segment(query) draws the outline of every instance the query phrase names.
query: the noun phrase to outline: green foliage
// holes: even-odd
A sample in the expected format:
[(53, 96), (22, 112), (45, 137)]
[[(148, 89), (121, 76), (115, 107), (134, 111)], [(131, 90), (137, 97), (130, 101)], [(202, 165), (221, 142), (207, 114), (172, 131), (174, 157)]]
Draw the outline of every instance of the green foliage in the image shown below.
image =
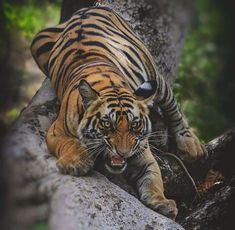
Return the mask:
[(52, 25), (56, 24), (59, 20), (59, 4), (57, 3), (46, 2), (40, 5), (35, 1), (31, 0), (26, 1), (26, 3), (22, 4), (18, 4), (4, 0), (3, 5), (4, 13), (6, 20), (6, 25), (7, 29), (11, 31), (18, 30), (27, 39), (31, 40), (34, 35), (46, 26)]
[(48, 226), (44, 223), (38, 223), (40, 224), (36, 224), (33, 229), (34, 230), (48, 230)]
[(175, 92), (178, 100), (181, 104), (182, 109), (185, 113), (191, 126), (195, 129), (197, 134), (205, 141), (207, 141), (213, 137), (223, 132), (226, 126), (226, 116), (221, 109), (218, 98), (220, 97), (220, 92), (218, 92), (216, 85), (219, 79), (222, 75), (222, 70), (224, 62), (223, 57), (221, 54), (223, 50), (218, 45), (218, 39), (223, 35), (223, 20), (220, 8), (214, 1), (208, 0), (196, 0), (195, 3), (197, 10), (197, 16), (195, 24), (186, 39), (180, 65), (179, 65), (177, 82), (176, 83)]
[(7, 115), (8, 119), (15, 120), (18, 116), (20, 112), (21, 111), (17, 108), (12, 108), (7, 112), (6, 117)]

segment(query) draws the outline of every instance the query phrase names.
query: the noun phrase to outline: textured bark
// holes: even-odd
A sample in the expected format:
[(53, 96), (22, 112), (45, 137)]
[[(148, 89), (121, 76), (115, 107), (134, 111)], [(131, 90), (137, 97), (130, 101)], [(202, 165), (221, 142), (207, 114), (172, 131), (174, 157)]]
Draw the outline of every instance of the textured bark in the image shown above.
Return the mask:
[[(136, 195), (135, 191), (127, 184), (123, 183), (119, 178), (113, 178), (123, 189), (113, 184), (102, 175), (95, 171), (86, 177), (74, 177), (62, 175), (58, 172), (55, 166), (55, 159), (49, 155), (45, 143), (45, 134), (57, 115), (59, 106), (48, 81), (44, 81), (43, 85), (26, 109), (22, 113), (5, 139), (3, 150), (5, 191), (6, 198), (5, 229), (26, 229), (30, 229), (38, 222), (47, 221), (51, 229), (61, 230), (66, 229), (165, 229), (182, 229), (179, 225), (142, 205), (139, 200), (127, 193), (124, 189), (132, 194)], [(148, 47), (153, 55), (159, 70), (172, 86), (175, 79), (177, 66), (185, 34), (191, 18), (191, 7), (189, 0), (168, 1), (164, 0), (141, 0), (137, 2), (133, 0), (122, 0), (114, 1), (108, 0), (102, 2), (121, 14), (133, 27), (136, 32)], [(179, 166), (170, 167), (168, 163), (162, 166), (167, 192), (174, 195), (190, 193), (192, 189), (187, 189), (183, 193), (181, 183), (190, 184)], [(64, 0), (62, 6), (61, 21), (67, 19), (73, 12), (92, 1), (74, 1)], [(178, 170), (175, 177), (174, 168)]]
[[(235, 127), (209, 142), (207, 145), (208, 156), (200, 160), (191, 166), (191, 172), (196, 181), (202, 181), (209, 169), (213, 169), (222, 173), (225, 178), (224, 182), (214, 186), (204, 195), (199, 198), (188, 194), (189, 200), (188, 204), (192, 206), (179, 216), (178, 221), (180, 223), (187, 229), (203, 230), (226, 229), (230, 229), (233, 222), (234, 204), (235, 193), (234, 189), (235, 181), (235, 169), (233, 163), (235, 144)], [(176, 174), (178, 178), (180, 174)]]
[(198, 162), (198, 165), (195, 165), (195, 167), (201, 167), (205, 169), (208, 168), (213, 168), (213, 169), (221, 171), (226, 177), (231, 177), (235, 175), (235, 169), (233, 164), (234, 162), (232, 161), (234, 153), (235, 145), (235, 128), (232, 128), (217, 138), (211, 141), (207, 144), (208, 156), (209, 157), (205, 158)]
[(207, 194), (199, 203), (194, 206), (192, 211), (181, 221), (180, 221), (183, 226), (187, 229), (202, 230), (212, 230), (216, 229), (227, 230), (232, 229), (231, 223), (232, 225), (233, 221), (231, 218), (234, 212), (234, 208), (232, 206), (234, 203), (234, 192), (232, 186), (224, 186), (217, 191), (212, 193)]
[[(233, 158), (235, 146), (235, 128), (229, 130), (220, 136), (212, 140), (206, 145), (207, 155), (203, 157), (197, 161), (190, 164), (186, 164), (186, 167), (189, 169), (190, 173), (196, 182), (201, 182), (205, 177), (209, 169), (213, 169), (222, 173), (226, 178), (231, 179), (235, 176), (235, 169), (233, 163)], [(182, 197), (187, 196), (190, 194), (195, 194), (195, 190), (192, 185), (192, 184), (188, 178), (180, 165), (174, 160), (172, 164), (172, 162), (165, 163), (168, 167), (170, 164), (170, 169), (163, 166), (162, 168), (163, 174), (166, 178), (165, 182), (166, 192), (171, 196)], [(168, 156), (166, 160), (167, 160), (171, 160)], [(182, 184), (186, 185), (182, 189)]]

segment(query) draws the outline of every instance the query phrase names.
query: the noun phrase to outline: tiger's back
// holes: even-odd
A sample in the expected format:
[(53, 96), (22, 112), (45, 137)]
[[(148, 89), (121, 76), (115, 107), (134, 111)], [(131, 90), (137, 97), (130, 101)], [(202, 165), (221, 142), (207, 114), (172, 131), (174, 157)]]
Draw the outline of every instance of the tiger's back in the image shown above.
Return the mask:
[[(69, 83), (72, 80), (67, 78), (75, 68), (82, 67), (82, 65), (95, 60), (105, 61), (118, 68), (125, 78), (126, 82), (129, 84), (133, 91), (144, 82), (150, 80), (156, 80), (157, 74), (155, 66), (151, 55), (143, 43), (134, 33), (128, 24), (119, 16), (108, 8), (104, 7), (94, 7), (80, 10), (73, 15), (69, 21), (64, 24), (60, 25), (53, 29), (53, 34), (49, 28), (41, 32), (37, 36), (43, 39), (36, 39), (31, 48), (35, 59), (39, 60), (38, 64), (45, 74), (50, 77), (59, 97), (63, 96), (63, 91), (59, 90), (66, 88), (65, 82)], [(45, 52), (34, 52), (43, 44), (48, 44), (50, 50), (50, 54), (45, 58)], [(43, 60), (39, 58), (44, 55)], [(55, 34), (56, 28), (58, 32)]]

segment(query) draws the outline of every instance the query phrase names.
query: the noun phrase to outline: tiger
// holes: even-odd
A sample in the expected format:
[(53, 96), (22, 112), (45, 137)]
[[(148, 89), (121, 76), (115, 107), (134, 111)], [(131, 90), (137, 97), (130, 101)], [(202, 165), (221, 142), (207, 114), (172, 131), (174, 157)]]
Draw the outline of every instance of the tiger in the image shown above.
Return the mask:
[(44, 29), (36, 35), (31, 44), (31, 53), (42, 72), (49, 78), (52, 85), (60, 102), (60, 110), (58, 116), (49, 129), (46, 137), (46, 141), (49, 152), (57, 158), (56, 165), (62, 173), (78, 176), (86, 175), (94, 168), (97, 158), (102, 157), (102, 163), (110, 173), (126, 175), (131, 184), (135, 185), (141, 201), (147, 206), (159, 213), (172, 219), (176, 218), (178, 211), (175, 200), (165, 198), (163, 183), (160, 168), (151, 151), (149, 141), (152, 131), (152, 122), (149, 115), (151, 108), (158, 106), (161, 110), (178, 149), (183, 159), (194, 160), (204, 155), (205, 151), (195, 134), (191, 130), (176, 100), (171, 88), (159, 72), (149, 51), (142, 41), (134, 32), (130, 25), (119, 15), (108, 7), (98, 5), (76, 11), (68, 20), (54, 27)]

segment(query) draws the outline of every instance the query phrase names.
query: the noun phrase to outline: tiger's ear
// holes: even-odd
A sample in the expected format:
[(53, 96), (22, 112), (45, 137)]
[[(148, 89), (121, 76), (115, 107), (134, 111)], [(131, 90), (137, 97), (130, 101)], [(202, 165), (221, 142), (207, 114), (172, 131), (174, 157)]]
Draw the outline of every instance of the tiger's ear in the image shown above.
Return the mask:
[(144, 101), (145, 104), (150, 105), (152, 104), (152, 99), (153, 101), (157, 88), (157, 82), (154, 80), (150, 80), (145, 82), (137, 88), (134, 94), (138, 100)]
[(78, 88), (80, 94), (82, 98), (84, 105), (85, 108), (87, 108), (91, 103), (99, 98), (99, 93), (93, 89), (87, 81), (82, 79), (79, 83)]

